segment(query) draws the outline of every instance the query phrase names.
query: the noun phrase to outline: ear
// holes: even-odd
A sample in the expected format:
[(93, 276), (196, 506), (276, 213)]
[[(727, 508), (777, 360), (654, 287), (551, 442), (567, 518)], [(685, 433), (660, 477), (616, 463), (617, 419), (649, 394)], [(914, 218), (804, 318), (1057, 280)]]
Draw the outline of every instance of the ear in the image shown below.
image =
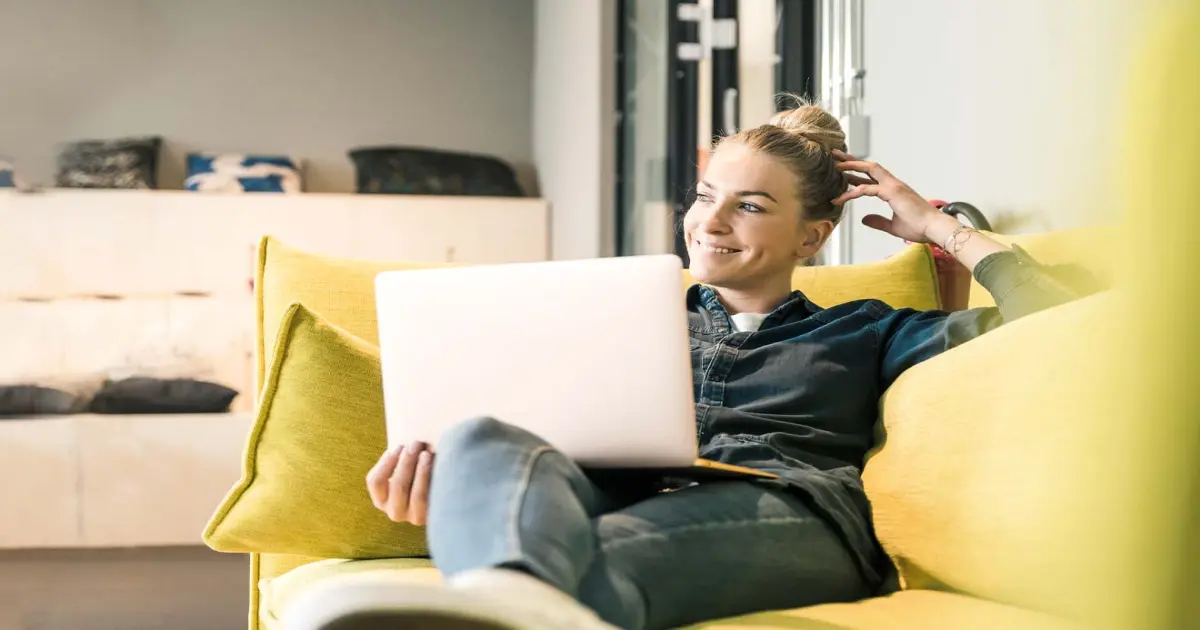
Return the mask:
[(806, 221), (802, 222), (798, 246), (795, 253), (797, 259), (811, 258), (818, 253), (831, 234), (835, 226), (831, 220), (821, 220), (819, 221)]

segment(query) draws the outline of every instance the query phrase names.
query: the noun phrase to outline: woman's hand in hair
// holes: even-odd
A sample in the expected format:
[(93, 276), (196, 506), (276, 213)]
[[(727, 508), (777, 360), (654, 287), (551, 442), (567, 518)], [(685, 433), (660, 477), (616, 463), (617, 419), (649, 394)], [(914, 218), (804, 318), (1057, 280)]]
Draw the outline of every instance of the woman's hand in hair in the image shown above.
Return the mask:
[(367, 475), (366, 481), (373, 504), (395, 522), (406, 522), (416, 525), (425, 525), (427, 516), (430, 483), (433, 466), (434, 454), (429, 446), (420, 441), (386, 451)]
[(910, 242), (941, 244), (935, 242), (935, 235), (942, 232), (936, 228), (947, 221), (957, 221), (941, 212), (904, 182), (898, 179), (878, 163), (860, 160), (849, 154), (836, 150), (832, 153), (838, 162), (837, 167), (845, 176), (850, 189), (832, 201), (836, 206), (861, 197), (875, 197), (887, 202), (894, 215), (890, 218), (874, 214), (865, 216), (862, 221), (864, 225), (887, 233)]

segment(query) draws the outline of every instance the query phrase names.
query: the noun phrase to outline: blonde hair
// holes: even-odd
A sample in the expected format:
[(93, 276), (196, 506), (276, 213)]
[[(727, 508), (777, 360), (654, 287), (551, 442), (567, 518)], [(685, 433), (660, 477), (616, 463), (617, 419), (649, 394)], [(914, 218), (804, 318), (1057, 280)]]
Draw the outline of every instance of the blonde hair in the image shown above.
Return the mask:
[(845, 175), (836, 169), (836, 162), (832, 154), (832, 150), (846, 151), (845, 134), (838, 120), (831, 114), (809, 100), (801, 97), (793, 97), (795, 105), (792, 109), (779, 112), (766, 124), (725, 137), (718, 144), (734, 142), (774, 157), (786, 166), (796, 177), (803, 218), (811, 220), (830, 220), (836, 224), (841, 218), (842, 207), (833, 205), (832, 200), (847, 190)]

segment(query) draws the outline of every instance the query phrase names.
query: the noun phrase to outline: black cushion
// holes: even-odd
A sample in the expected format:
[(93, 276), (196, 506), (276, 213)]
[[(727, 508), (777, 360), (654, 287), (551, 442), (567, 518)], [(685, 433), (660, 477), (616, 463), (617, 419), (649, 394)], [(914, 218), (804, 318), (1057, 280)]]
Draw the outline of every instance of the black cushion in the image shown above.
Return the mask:
[(63, 390), (35, 385), (23, 384), (0, 386), (0, 417), (70, 414), (79, 412), (86, 406), (86, 402), (76, 395)]
[(143, 377), (134, 377), (115, 381), (108, 381), (95, 396), (90, 405), (90, 412), (101, 414), (184, 413), (221, 413), (227, 411), (238, 392), (221, 384), (189, 379), (159, 379)]

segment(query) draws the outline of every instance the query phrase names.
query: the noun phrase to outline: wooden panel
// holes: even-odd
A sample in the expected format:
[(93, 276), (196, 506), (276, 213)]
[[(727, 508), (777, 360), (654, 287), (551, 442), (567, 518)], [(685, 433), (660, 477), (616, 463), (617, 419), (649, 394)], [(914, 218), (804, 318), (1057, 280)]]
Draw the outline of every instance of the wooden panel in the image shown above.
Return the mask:
[(64, 312), (41, 303), (7, 302), (0, 301), (0, 347), (2, 351), (0, 362), (0, 383), (12, 384), (23, 382), (27, 379), (64, 375), (63, 364), (66, 348), (61, 332), (63, 326), (58, 320)]
[(56, 190), (35, 194), (0, 192), (0, 297), (52, 296), (58, 297), (83, 294), (148, 295), (182, 292), (245, 294), (252, 271), (254, 245), (262, 235), (272, 234), (298, 247), (335, 256), (395, 260), (491, 263), (548, 259), (548, 206), (544, 200), (534, 199), (315, 194), (289, 195), (224, 195), (169, 191)]
[(134, 375), (168, 378), (194, 378), (221, 383), (243, 393), (234, 402), (233, 411), (247, 411), (253, 406), (253, 299), (248, 295), (233, 297), (179, 297), (113, 300), (73, 299), (44, 302), (0, 301), (0, 346), (6, 350), (0, 364), (0, 384), (32, 382), (93, 392), (106, 377), (117, 378)]
[(200, 535), (211, 514), (240, 475), (244, 446), (252, 421), (251, 415), (197, 415), (78, 416), (81, 473), (82, 545), (94, 547), (200, 544)]
[(40, 419), (36, 420), (0, 420), (0, 548), (53, 547), (70, 547), (80, 544), (80, 508), (77, 495), (80, 473), (76, 456), (77, 449), (74, 425), (70, 420)]

